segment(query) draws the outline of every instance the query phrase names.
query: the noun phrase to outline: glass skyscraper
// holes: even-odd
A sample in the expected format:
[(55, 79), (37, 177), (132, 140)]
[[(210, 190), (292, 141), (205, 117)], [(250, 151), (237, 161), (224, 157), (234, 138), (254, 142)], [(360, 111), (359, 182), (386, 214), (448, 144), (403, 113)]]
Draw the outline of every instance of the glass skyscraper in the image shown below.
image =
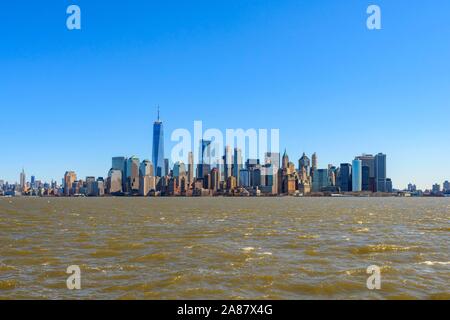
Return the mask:
[(375, 156), (375, 167), (374, 165), (375, 172), (375, 176), (376, 190), (374, 191), (381, 192), (385, 192), (387, 191), (386, 184), (386, 178), (387, 180), (386, 171), (386, 155), (381, 153), (380, 153)]
[(352, 181), (351, 177), (352, 173), (352, 168), (351, 164), (345, 163), (344, 163), (340, 165), (340, 173), (339, 177), (340, 183), (340, 190), (343, 192), (348, 192), (352, 191)]
[(362, 191), (362, 161), (357, 159), (356, 159), (352, 161), (352, 191), (357, 192), (358, 192)]
[(154, 168), (154, 174), (158, 177), (162, 177), (166, 175), (164, 161), (164, 137), (163, 124), (160, 120), (159, 113), (159, 107), (158, 110), (158, 119), (154, 122), (153, 129), (153, 139), (152, 160)]

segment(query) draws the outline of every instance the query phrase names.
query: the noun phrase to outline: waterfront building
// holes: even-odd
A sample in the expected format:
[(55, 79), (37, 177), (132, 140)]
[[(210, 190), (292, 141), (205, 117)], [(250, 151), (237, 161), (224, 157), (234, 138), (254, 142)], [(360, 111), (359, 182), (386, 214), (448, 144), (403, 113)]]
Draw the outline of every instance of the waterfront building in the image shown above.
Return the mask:
[(274, 174), (276, 175), (276, 173), (280, 167), (280, 153), (278, 152), (266, 152), (265, 155), (265, 164), (270, 164), (274, 170)]
[(71, 192), (72, 186), (73, 184), (77, 179), (76, 173), (72, 171), (67, 171), (64, 176), (64, 195), (67, 196), (72, 195)]
[(299, 172), (303, 170), (301, 169), (304, 168), (308, 177), (310, 175), (311, 167), (311, 162), (310, 160), (304, 152), (301, 158), (300, 158), (298, 162), (299, 162)]
[(381, 153), (380, 153), (375, 156), (374, 170), (375, 172), (375, 187), (376, 185), (375, 191), (378, 192), (387, 192), (386, 183), (387, 176), (386, 173), (386, 155)]
[(163, 123), (160, 119), (159, 108), (158, 106), (158, 117), (153, 126), (153, 135), (152, 158), (152, 162), (154, 166), (154, 174), (159, 177), (162, 177), (166, 175), (164, 159), (164, 134)]
[(316, 153), (313, 153), (311, 160), (312, 158), (312, 171), (316, 170), (318, 167), (318, 158)]
[(231, 191), (235, 189), (236, 189), (237, 185), (236, 184), (236, 178), (233, 176), (229, 176), (227, 179), (227, 190)]
[(144, 196), (149, 196), (151, 193), (156, 191), (156, 177), (154, 176), (146, 175), (144, 176), (140, 176), (139, 185), (139, 195)]
[(321, 191), (329, 186), (328, 171), (328, 169), (315, 169), (313, 172), (313, 180), (312, 191), (315, 192), (321, 192)]
[(22, 172), (20, 174), (20, 188), (23, 193), (26, 189), (26, 175), (24, 169), (22, 169)]
[(211, 145), (212, 141), (203, 139), (200, 141), (199, 158), (199, 162), (197, 168), (197, 178), (202, 178), (210, 172), (211, 168)]
[(443, 192), (446, 193), (450, 193), (450, 183), (449, 181), (445, 181), (443, 184)]
[(230, 146), (226, 146), (225, 149), (223, 158), (224, 166), (224, 179), (226, 182), (231, 175), (232, 177), (232, 171), (233, 159), (232, 150)]
[(153, 176), (154, 174), (154, 170), (152, 162), (148, 160), (143, 160), (141, 164), (140, 163), (139, 174), (141, 176)]
[(107, 189), (109, 194), (113, 195), (117, 195), (122, 193), (123, 192), (122, 185), (123, 187), (122, 180), (122, 170), (112, 169), (111, 169), (108, 174), (107, 183)]
[(363, 186), (363, 191), (370, 191), (374, 192), (376, 190), (375, 177), (375, 158), (373, 155), (369, 154), (362, 154), (361, 156), (357, 156), (356, 159), (362, 161), (362, 167), (366, 166), (367, 167), (369, 168), (368, 179), (369, 180), (368, 185), (370, 186)]
[(177, 161), (174, 165), (173, 170), (173, 177), (179, 177), (186, 176), (186, 167), (184, 163), (182, 162)]
[(441, 186), (438, 184), (434, 184), (432, 187), (432, 194), (437, 195), (441, 193)]
[(370, 169), (368, 166), (362, 165), (362, 191), (373, 191), (371, 190), (370, 177)]
[(393, 192), (393, 187), (392, 180), (389, 178), (387, 178), (386, 181), (386, 192), (391, 193)]
[(240, 148), (234, 148), (233, 167), (233, 176), (236, 177), (236, 183), (239, 187), (239, 180), (240, 176), (239, 172), (243, 169), (243, 165), (242, 152)]
[(242, 169), (241, 171), (240, 169), (239, 186), (242, 187), (250, 187), (250, 171), (247, 169)]
[(139, 158), (138, 158), (134, 156), (127, 160), (127, 171), (126, 169), (127, 177), (127, 187), (126, 192), (131, 193), (138, 193), (139, 191), (139, 172), (140, 162)]
[(85, 195), (90, 196), (96, 196), (95, 191), (95, 187), (94, 185), (96, 181), (95, 177), (91, 176), (87, 177), (86, 178), (86, 191)]
[(340, 191), (343, 192), (348, 192), (352, 191), (352, 177), (351, 179), (352, 172), (352, 168), (351, 164), (345, 163), (340, 164), (339, 179), (340, 185), (339, 183)]
[(188, 154), (188, 174), (187, 185), (188, 183), (187, 189), (190, 190), (191, 186), (194, 181), (194, 170), (195, 172), (194, 163), (194, 158), (193, 153), (191, 150)]
[(361, 192), (362, 190), (362, 161), (357, 159), (356, 159), (352, 161), (352, 191), (355, 192)]
[(220, 180), (219, 172), (218, 168), (214, 168), (211, 170), (210, 177), (210, 188), (213, 192), (217, 192), (219, 190), (219, 186)]

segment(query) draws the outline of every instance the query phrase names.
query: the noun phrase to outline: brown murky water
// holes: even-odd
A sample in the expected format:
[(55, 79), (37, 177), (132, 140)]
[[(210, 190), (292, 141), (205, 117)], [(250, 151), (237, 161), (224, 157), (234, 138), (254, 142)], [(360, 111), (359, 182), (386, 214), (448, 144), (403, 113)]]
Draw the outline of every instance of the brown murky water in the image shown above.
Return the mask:
[[(450, 299), (450, 199), (290, 198), (103, 198), (81, 199), (31, 198), (0, 198), (0, 299), (220, 299), (393, 299), (397, 298)], [(378, 292), (366, 289), (366, 267), (374, 264), (381, 267), (382, 287)], [(69, 291), (66, 286), (66, 267), (80, 265), (82, 290)]]

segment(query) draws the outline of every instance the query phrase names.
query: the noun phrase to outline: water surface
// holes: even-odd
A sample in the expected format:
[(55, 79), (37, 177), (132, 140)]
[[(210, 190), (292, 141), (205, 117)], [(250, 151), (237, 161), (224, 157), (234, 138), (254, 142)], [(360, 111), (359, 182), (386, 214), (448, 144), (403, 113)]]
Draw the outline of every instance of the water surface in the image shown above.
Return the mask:
[[(0, 198), (0, 299), (450, 299), (450, 199), (402, 198), (84, 198)], [(376, 292), (366, 289), (366, 267), (377, 264), (382, 269), (382, 288)], [(66, 286), (66, 268), (71, 265), (80, 265), (82, 290), (69, 291)]]

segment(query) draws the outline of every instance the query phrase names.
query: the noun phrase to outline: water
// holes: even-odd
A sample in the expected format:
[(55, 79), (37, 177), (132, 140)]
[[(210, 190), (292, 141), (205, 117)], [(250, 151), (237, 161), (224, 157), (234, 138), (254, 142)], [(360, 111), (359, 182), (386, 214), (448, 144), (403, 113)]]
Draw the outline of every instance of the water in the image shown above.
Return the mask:
[[(450, 299), (450, 222), (450, 199), (360, 198), (86, 198), (0, 198), (0, 299), (254, 299)], [(366, 288), (366, 268), (374, 264), (381, 268), (382, 290), (371, 291)], [(80, 265), (82, 290), (69, 291), (66, 286), (66, 268), (71, 265)]]

